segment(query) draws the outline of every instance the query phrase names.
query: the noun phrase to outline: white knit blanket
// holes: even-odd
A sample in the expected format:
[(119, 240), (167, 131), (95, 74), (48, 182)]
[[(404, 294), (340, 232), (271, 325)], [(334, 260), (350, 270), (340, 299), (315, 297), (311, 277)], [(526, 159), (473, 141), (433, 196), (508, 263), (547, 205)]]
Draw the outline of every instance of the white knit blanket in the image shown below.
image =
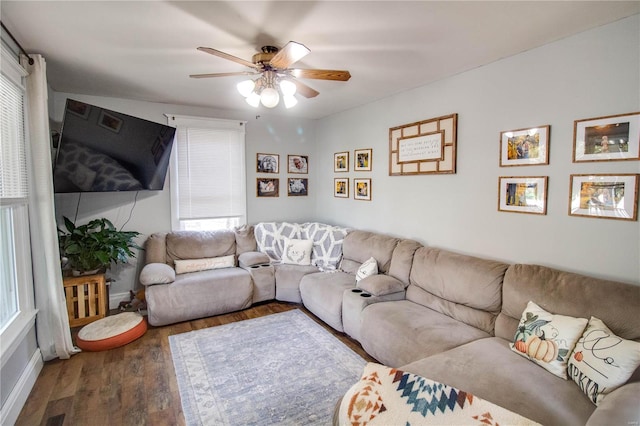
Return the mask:
[(537, 425), (537, 423), (471, 394), (411, 373), (369, 362), (365, 367), (362, 377), (346, 394), (341, 403), (338, 420), (340, 425), (362, 426), (367, 425), (413, 425)]

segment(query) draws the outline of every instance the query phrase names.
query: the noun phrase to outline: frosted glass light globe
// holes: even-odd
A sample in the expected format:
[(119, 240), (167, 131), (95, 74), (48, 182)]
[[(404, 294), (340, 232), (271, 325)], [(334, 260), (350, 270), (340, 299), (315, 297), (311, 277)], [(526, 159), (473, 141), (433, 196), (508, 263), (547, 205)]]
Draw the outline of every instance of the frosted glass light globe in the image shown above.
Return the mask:
[(261, 103), (268, 108), (272, 108), (278, 105), (280, 97), (276, 89), (270, 87), (266, 87), (262, 92), (260, 96)]
[(261, 99), (260, 95), (252, 91), (246, 99), (246, 102), (250, 105), (254, 107), (258, 107)]
[(247, 97), (252, 93), (255, 87), (255, 85), (254, 81), (250, 80), (246, 80), (237, 84), (237, 89), (242, 96)]
[(287, 109), (288, 109), (294, 106), (298, 103), (298, 101), (294, 96), (290, 95), (284, 95), (283, 98), (284, 104)]
[(292, 82), (287, 80), (283, 80), (278, 84), (280, 84), (280, 88), (284, 96), (293, 96), (296, 92), (297, 88), (295, 84), (295, 83)]

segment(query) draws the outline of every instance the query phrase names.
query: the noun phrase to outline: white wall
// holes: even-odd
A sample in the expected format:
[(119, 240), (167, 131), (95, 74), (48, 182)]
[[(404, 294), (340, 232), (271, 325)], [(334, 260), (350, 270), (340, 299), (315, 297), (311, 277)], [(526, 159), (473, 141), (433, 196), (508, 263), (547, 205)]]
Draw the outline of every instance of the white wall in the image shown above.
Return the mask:
[[(247, 193), (248, 223), (273, 220), (308, 221), (315, 213), (315, 200), (313, 193), (318, 169), (314, 163), (316, 156), (315, 131), (316, 121), (305, 119), (275, 116), (259, 111), (260, 117), (238, 112), (110, 98), (57, 92), (54, 96), (52, 117), (54, 121), (61, 122), (67, 97), (116, 111), (161, 123), (166, 123), (165, 113), (199, 116), (247, 121), (246, 141)], [(74, 219), (77, 210), (77, 223), (82, 224), (99, 217), (107, 217), (118, 229), (131, 217), (123, 230), (134, 230), (140, 232), (139, 245), (143, 243), (147, 236), (155, 232), (165, 232), (170, 230), (170, 200), (169, 177), (163, 191), (139, 191), (134, 208), (135, 192), (66, 194), (55, 194), (57, 222), (61, 225), (63, 216)], [(258, 152), (279, 154), (281, 163), (279, 175), (265, 175), (280, 178), (280, 198), (256, 198), (256, 156)], [(309, 155), (310, 197), (288, 197), (286, 185), (286, 163), (287, 155)], [(141, 263), (136, 259), (132, 259), (129, 264), (110, 269), (108, 276), (116, 280), (110, 288), (112, 306), (122, 299), (122, 295), (137, 287), (137, 277)]]
[[(320, 120), (318, 124), (317, 144), (323, 147), (323, 155), (316, 161), (323, 174), (317, 185), (319, 220), (416, 239), (428, 245), (509, 262), (535, 263), (595, 276), (640, 284), (640, 222), (584, 218), (568, 216), (569, 175), (581, 173), (639, 173), (639, 161), (572, 164), (573, 120), (640, 111), (640, 15), (636, 16), (571, 37), (420, 88)], [(388, 176), (388, 128), (458, 112), (458, 170), (456, 175)], [(499, 167), (499, 135), (501, 131), (545, 125), (551, 124), (550, 161), (549, 166)], [(547, 216), (497, 212), (497, 184), (499, 176), (527, 176), (549, 176)], [(373, 172), (353, 172), (353, 163), (345, 177), (351, 178), (350, 200), (332, 197), (333, 178), (345, 175), (332, 173), (333, 153), (360, 148), (373, 148)], [(353, 177), (372, 177), (372, 202), (354, 201), (353, 194)]]

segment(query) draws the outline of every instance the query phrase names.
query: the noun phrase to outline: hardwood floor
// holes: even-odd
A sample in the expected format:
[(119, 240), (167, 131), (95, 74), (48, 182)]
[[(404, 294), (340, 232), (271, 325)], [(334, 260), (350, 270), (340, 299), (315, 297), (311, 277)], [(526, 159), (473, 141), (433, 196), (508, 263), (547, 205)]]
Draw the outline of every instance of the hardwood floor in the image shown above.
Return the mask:
[[(29, 397), (15, 425), (45, 425), (49, 426), (72, 425), (185, 425), (169, 344), (168, 336), (190, 331), (258, 317), (299, 308), (366, 360), (373, 361), (355, 340), (332, 329), (300, 305), (273, 301), (253, 306), (243, 311), (160, 327), (150, 327), (143, 337), (123, 347), (101, 352), (83, 352), (73, 356), (68, 360), (54, 360), (45, 364)], [(78, 330), (74, 329), (74, 337)]]

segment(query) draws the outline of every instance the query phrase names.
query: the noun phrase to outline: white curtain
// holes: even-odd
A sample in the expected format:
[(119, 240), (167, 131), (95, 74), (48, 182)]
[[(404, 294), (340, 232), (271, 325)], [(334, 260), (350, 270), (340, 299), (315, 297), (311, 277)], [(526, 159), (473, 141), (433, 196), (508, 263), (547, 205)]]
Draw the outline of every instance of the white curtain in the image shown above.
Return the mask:
[(29, 74), (27, 78), (27, 111), (30, 147), (30, 158), (29, 171), (31, 178), (29, 190), (30, 224), (35, 302), (38, 310), (36, 326), (38, 345), (45, 361), (57, 358), (67, 359), (79, 350), (73, 346), (67, 313), (62, 280), (55, 214), (54, 202), (48, 106), (48, 94), (45, 59), (40, 55), (31, 55), (34, 61), (34, 65), (29, 65), (27, 57), (21, 57), (21, 62)]

